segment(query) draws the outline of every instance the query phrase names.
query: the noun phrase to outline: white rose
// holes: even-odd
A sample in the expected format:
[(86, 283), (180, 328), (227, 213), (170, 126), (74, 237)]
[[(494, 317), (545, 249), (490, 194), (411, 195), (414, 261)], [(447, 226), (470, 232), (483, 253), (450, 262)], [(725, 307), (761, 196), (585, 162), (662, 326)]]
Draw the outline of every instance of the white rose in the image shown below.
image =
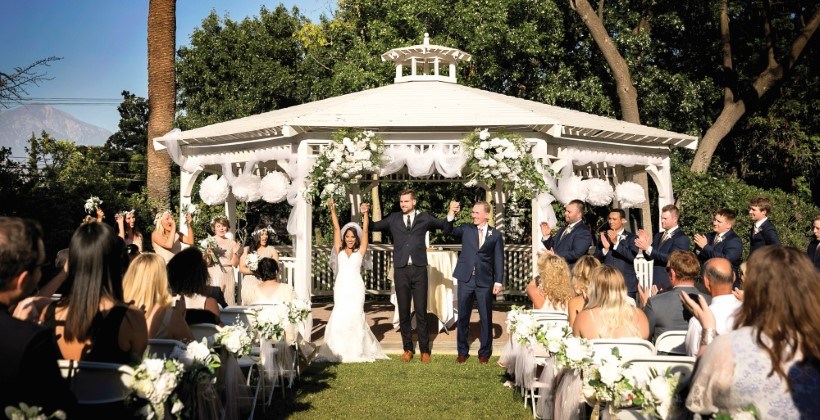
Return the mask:
[(356, 142), (356, 149), (360, 151), (362, 151), (366, 149), (367, 147), (367, 143), (363, 140)]
[(172, 414), (176, 414), (180, 412), (184, 407), (183, 403), (181, 401), (177, 400), (178, 401), (175, 401), (172, 407), (171, 412)]
[(163, 372), (165, 362), (161, 359), (146, 359), (142, 362), (146, 369), (146, 371), (150, 378), (157, 378)]
[(608, 386), (613, 386), (617, 381), (621, 379), (622, 375), (619, 366), (612, 364), (605, 364), (599, 368), (599, 372), (600, 376), (602, 382)]
[(496, 170), (492, 170), (491, 173), (493, 176), (498, 177), (501, 175), (500, 171)]
[(478, 163), (479, 167), (483, 167), (482, 168), (490, 166), (487, 160), (481, 159)]
[(490, 143), (486, 141), (481, 141), (478, 146), (485, 150), (489, 148), (490, 147)]
[(501, 139), (500, 139), (497, 137), (496, 137), (491, 140), (490, 141), (490, 146), (494, 148), (496, 148), (500, 146), (501, 144)]
[(582, 389), (583, 394), (586, 399), (590, 399), (594, 396), (596, 391), (594, 387), (588, 385), (584, 385)]
[(378, 147), (376, 143), (371, 142), (369, 147), (371, 151), (375, 152), (376, 150), (377, 152)]
[(479, 139), (482, 140), (487, 140), (490, 136), (488, 129), (482, 129), (479, 133)]
[(566, 355), (568, 359), (574, 362), (579, 362), (583, 360), (587, 355), (586, 349), (578, 338), (574, 337), (566, 338), (565, 344), (566, 350)]
[(487, 158), (488, 166), (493, 167), (497, 166), (498, 162), (494, 159), (493, 158), (489, 158), (488, 160)]
[(243, 345), (242, 341), (238, 335), (239, 334), (234, 334), (229, 336), (225, 344), (228, 349), (233, 353), (238, 353), (242, 349)]
[(341, 175), (342, 178), (347, 179), (351, 176), (346, 172), (343, 172)]
[(649, 388), (653, 396), (657, 399), (662, 401), (668, 399), (672, 392), (668, 382), (664, 376), (658, 376), (649, 380)]
[(366, 150), (364, 150), (360, 152), (361, 154), (361, 159), (364, 160), (368, 160), (370, 159), (372, 155), (370, 151)]

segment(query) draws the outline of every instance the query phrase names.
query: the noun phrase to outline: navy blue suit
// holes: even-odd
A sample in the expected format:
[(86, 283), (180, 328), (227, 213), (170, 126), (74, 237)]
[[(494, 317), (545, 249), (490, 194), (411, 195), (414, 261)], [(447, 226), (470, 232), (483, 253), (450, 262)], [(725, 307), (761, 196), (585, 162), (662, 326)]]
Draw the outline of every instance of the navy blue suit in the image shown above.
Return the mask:
[(812, 261), (816, 269), (820, 271), (820, 250), (818, 250), (818, 245), (820, 245), (820, 240), (814, 238), (809, 244), (807, 248), (807, 253), (809, 257)]
[(776, 229), (770, 220), (766, 219), (760, 226), (760, 230), (756, 235), (754, 232), (754, 224), (750, 229), (748, 234), (750, 246), (749, 257), (756, 250), (761, 247), (768, 245), (781, 245)]
[(703, 263), (712, 258), (720, 257), (729, 260), (733, 267), (733, 271), (737, 272), (739, 268), (743, 246), (740, 237), (730, 228), (724, 235), (723, 240), (717, 244), (713, 244), (717, 234), (713, 232), (706, 235), (707, 241), (707, 245), (703, 248), (696, 247), (695, 252)]
[(477, 303), (480, 319), (480, 346), (477, 356), (490, 358), (492, 351), (492, 337), (491, 333), (492, 317), (492, 310), (494, 297), (492, 290), (495, 283), (503, 284), (503, 275), (504, 271), (503, 260), (504, 246), (501, 232), (487, 225), (483, 245), (479, 248), (478, 226), (470, 223), (460, 225), (452, 230), (451, 235), (461, 239), (462, 249), (453, 275), (458, 281), (458, 313), (457, 346), (459, 355), (468, 355), (469, 351), (468, 335), (469, 331), (469, 323), (474, 299)]
[(646, 255), (646, 259), (654, 261), (653, 270), (653, 284), (661, 290), (671, 289), (671, 285), (666, 268), (670, 255), (675, 251), (688, 251), (690, 247), (690, 240), (678, 227), (666, 241), (662, 241), (665, 232), (659, 232), (653, 237), (651, 255)]
[(638, 249), (634, 242), (637, 237), (634, 233), (624, 230), (621, 238), (617, 245), (611, 244), (608, 252), (604, 256), (603, 251), (603, 247), (601, 243), (596, 246), (595, 257), (605, 264), (614, 267), (621, 272), (625, 280), (627, 291), (630, 297), (635, 298), (637, 294), (638, 280), (635, 272), (633, 263), (638, 251)]
[(415, 310), (419, 349), (421, 353), (430, 353), (429, 338), (427, 328), (427, 295), (428, 287), (427, 258), (425, 240), (426, 232), (442, 228), (445, 232), (452, 229), (452, 222), (445, 219), (438, 219), (426, 212), (419, 212), (415, 214), (411, 227), (407, 228), (404, 214), (399, 212), (393, 212), (382, 220), (370, 223), (370, 231), (390, 231), (394, 244), (393, 254), (394, 264), (394, 284), (396, 292), (400, 322), (400, 329), (404, 351), (415, 351), (411, 333), (411, 315), (410, 311), (411, 299)]
[(548, 249), (552, 249), (555, 254), (565, 259), (567, 263), (571, 266), (582, 256), (587, 254), (593, 243), (592, 235), (587, 225), (582, 220), (577, 222), (573, 229), (564, 237), (565, 227), (558, 230), (557, 233), (546, 240), (542, 241), (543, 245)]

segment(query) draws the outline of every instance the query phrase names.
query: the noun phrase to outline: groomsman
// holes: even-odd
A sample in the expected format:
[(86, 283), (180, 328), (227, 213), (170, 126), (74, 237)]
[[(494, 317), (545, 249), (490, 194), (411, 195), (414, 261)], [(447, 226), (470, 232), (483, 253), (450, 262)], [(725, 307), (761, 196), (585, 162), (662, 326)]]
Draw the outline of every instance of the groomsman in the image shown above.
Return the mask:
[(588, 227), (583, 220), (583, 216), (585, 208), (583, 201), (577, 200), (573, 200), (565, 206), (565, 211), (564, 215), (567, 226), (559, 229), (555, 235), (551, 235), (551, 228), (548, 222), (541, 222), (542, 242), (548, 253), (560, 256), (565, 259), (567, 263), (571, 268), (580, 257), (587, 254), (592, 243), (592, 236)]
[(729, 209), (722, 209), (717, 212), (713, 219), (713, 232), (706, 235), (698, 234), (694, 234), (694, 241), (696, 245), (695, 252), (703, 262), (716, 257), (728, 259), (732, 265), (734, 273), (738, 273), (742, 251), (742, 242), (739, 236), (735, 234), (732, 228), (736, 219), (736, 213)]
[(596, 248), (595, 255), (602, 263), (612, 266), (619, 270), (624, 277), (628, 294), (634, 300), (637, 296), (638, 281), (633, 263), (638, 250), (635, 242), (637, 238), (635, 234), (624, 229), (624, 225), (626, 221), (626, 216), (624, 210), (620, 209), (612, 209), (608, 215), (609, 229), (605, 232), (601, 232), (600, 237), (600, 242)]
[(771, 212), (772, 204), (768, 197), (759, 196), (750, 200), (748, 216), (754, 224), (749, 231), (749, 253), (747, 259), (756, 250), (761, 247), (768, 245), (781, 245), (776, 229), (772, 222), (768, 220), (767, 216)]
[(814, 218), (812, 226), (813, 237), (807, 248), (807, 253), (809, 257), (812, 261), (816, 269), (820, 271), (820, 214)]
[(650, 244), (648, 235), (642, 229), (638, 233), (638, 237), (635, 241), (635, 245), (643, 252), (647, 260), (654, 261), (653, 270), (653, 284), (660, 290), (666, 290), (672, 287), (669, 278), (666, 268), (668, 264), (670, 255), (675, 251), (688, 251), (690, 247), (690, 240), (682, 231), (678, 226), (679, 218), (679, 211), (676, 206), (671, 204), (663, 207), (661, 211), (661, 226), (663, 230), (654, 235)]

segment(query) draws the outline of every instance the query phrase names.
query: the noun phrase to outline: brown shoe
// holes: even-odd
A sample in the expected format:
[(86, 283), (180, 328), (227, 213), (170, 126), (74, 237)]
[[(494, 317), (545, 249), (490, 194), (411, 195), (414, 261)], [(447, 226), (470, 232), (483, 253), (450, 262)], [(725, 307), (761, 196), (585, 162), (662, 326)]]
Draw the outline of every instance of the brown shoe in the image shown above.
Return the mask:
[(424, 363), (429, 363), (430, 361), (430, 357), (431, 357), (430, 353), (421, 353), (421, 362)]
[(465, 362), (469, 357), (469, 355), (458, 355), (457, 359), (457, 363), (459, 363), (460, 364)]
[(409, 362), (413, 357), (413, 352), (409, 350), (408, 350), (404, 352), (402, 356), (402, 361), (405, 362)]
[(489, 362), (489, 358), (487, 357), (479, 357), (479, 363), (482, 364), (487, 364)]

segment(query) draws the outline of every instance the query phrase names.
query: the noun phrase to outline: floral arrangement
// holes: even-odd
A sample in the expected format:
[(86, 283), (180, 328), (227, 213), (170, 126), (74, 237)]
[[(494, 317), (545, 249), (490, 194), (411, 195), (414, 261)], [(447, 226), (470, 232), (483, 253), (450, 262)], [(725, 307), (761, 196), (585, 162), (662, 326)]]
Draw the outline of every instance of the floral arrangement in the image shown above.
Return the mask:
[(650, 418), (665, 419), (670, 417), (676, 407), (681, 401), (677, 400), (681, 376), (679, 372), (673, 374), (669, 367), (663, 375), (658, 374), (654, 369), (650, 369), (650, 379), (640, 387), (643, 398), (644, 396), (641, 412)]
[(186, 371), (202, 368), (205, 368), (213, 374), (220, 365), (220, 359), (207, 344), (207, 339), (203, 338), (201, 342), (193, 341), (187, 344), (185, 349), (176, 349), (172, 357), (182, 363)]
[(568, 338), (572, 336), (572, 331), (568, 326), (560, 327), (554, 324), (548, 326), (542, 336), (538, 337), (538, 341), (542, 344), (549, 354), (550, 356), (554, 356), (558, 354), (564, 346), (564, 341)]
[(260, 260), (260, 258), (258, 254), (254, 252), (250, 252), (245, 258), (245, 263), (249, 270), (253, 272), (255, 272), (258, 268), (258, 264)]
[(603, 356), (599, 364), (590, 364), (583, 371), (584, 382), (582, 389), (584, 396), (590, 405), (595, 406), (602, 404), (608, 405), (610, 410), (635, 406), (642, 407), (644, 403), (644, 396), (642, 390), (634, 385), (631, 380), (632, 376), (621, 364), (621, 358), (616, 346), (612, 351), (612, 355)]
[[(204, 239), (200, 241), (198, 246), (203, 253), (209, 258), (214, 265), (221, 265), (215, 252), (220, 249), (218, 245), (214, 236), (209, 236)], [(210, 252), (208, 251), (210, 248)]]
[(93, 214), (100, 206), (104, 202), (96, 196), (92, 196), (85, 201), (84, 207), (85, 211), (89, 214)]
[(210, 206), (223, 204), (226, 200), (230, 192), (227, 180), (224, 176), (221, 177), (215, 174), (213, 174), (204, 179), (200, 185), (199, 196), (205, 204)]
[(471, 170), (466, 186), (472, 187), (481, 182), (490, 188), (494, 188), (497, 182), (502, 183), (504, 190), (511, 192), (508, 203), (514, 211), (516, 201), (522, 198), (531, 199), (542, 192), (546, 192), (548, 188), (542, 176), (537, 170), (528, 144), (518, 135), (500, 134), (493, 137), (487, 129), (477, 130), (465, 137), (462, 141), (467, 157), (466, 167)]
[(283, 304), (276, 304), (272, 305), (266, 305), (261, 309), (257, 310), (253, 322), (252, 328), (259, 332), (260, 336), (267, 340), (274, 341), (278, 341), (282, 339), (284, 335), (284, 327), (287, 322), (290, 311), (288, 306)]
[(189, 204), (183, 208), (182, 214), (184, 215), (186, 214), (190, 214), (194, 220), (197, 220), (200, 213), (200, 210), (196, 204), (191, 203)]
[(237, 358), (249, 355), (252, 349), (252, 340), (248, 332), (246, 325), (239, 320), (236, 324), (223, 327), (217, 335), (215, 342), (223, 346)]
[(67, 418), (66, 413), (61, 410), (58, 410), (48, 416), (42, 412), (42, 408), (37, 406), (30, 406), (22, 402), (21, 402), (18, 407), (12, 406), (5, 407), (4, 412), (7, 418), (11, 420), (47, 420), (53, 418), (63, 420)]
[(296, 324), (303, 321), (307, 319), (311, 311), (311, 307), (309, 302), (305, 300), (299, 299), (293, 299), (288, 306), (289, 310), (288, 319), (291, 324)]
[(136, 368), (130, 386), (132, 390), (132, 396), (147, 401), (141, 412), (146, 419), (158, 418), (165, 419), (166, 405), (171, 404), (171, 414), (181, 413), (183, 406), (175, 391), (181, 380), (184, 369), (183, 365), (177, 360), (169, 359), (145, 358)]
[(593, 351), (592, 346), (589, 341), (583, 338), (576, 337), (569, 334), (561, 341), (561, 347), (555, 356), (557, 364), (560, 368), (564, 368), (579, 372), (590, 365), (592, 362)]
[(342, 129), (333, 134), (332, 140), (317, 158), (307, 179), (307, 186), (304, 197), (309, 198), (319, 195), (323, 207), (330, 197), (338, 204), (346, 201), (351, 184), (355, 184), (362, 179), (364, 174), (378, 173), (382, 164), (384, 145), (382, 139), (373, 132), (348, 129)]
[(544, 336), (545, 330), (544, 326), (539, 322), (535, 318), (532, 311), (526, 310), (519, 313), (516, 320), (514, 333), (511, 335), (522, 344), (536, 345), (540, 340), (540, 338)]

